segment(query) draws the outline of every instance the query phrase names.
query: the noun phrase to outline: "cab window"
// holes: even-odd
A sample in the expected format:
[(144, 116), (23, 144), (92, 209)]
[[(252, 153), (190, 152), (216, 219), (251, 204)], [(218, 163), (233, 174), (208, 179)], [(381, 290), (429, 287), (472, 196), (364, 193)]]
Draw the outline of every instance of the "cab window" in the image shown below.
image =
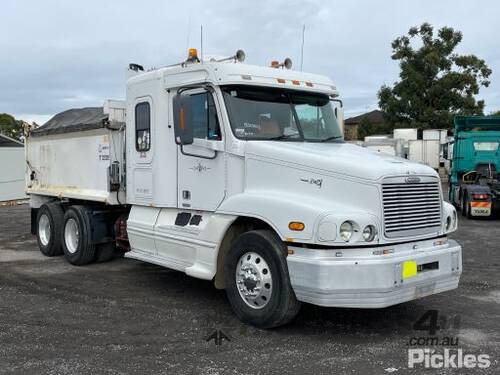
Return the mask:
[(151, 123), (150, 104), (147, 102), (143, 102), (137, 104), (135, 108), (135, 121), (136, 143), (136, 150), (139, 152), (145, 152), (150, 150), (151, 146)]
[(213, 140), (221, 140), (221, 134), (215, 103), (212, 94), (207, 92), (203, 93), (193, 94), (190, 97), (191, 119), (193, 127), (194, 138)]

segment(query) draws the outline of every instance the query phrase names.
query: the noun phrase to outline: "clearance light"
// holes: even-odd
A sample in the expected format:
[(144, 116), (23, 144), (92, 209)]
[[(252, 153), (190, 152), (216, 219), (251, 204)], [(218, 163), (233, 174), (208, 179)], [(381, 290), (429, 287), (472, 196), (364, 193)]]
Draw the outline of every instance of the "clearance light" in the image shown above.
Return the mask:
[(437, 240), (433, 242), (433, 246), (439, 246), (447, 244), (447, 239), (440, 239), (442, 240)]
[(392, 254), (394, 253), (394, 249), (389, 248), (389, 249), (376, 250), (372, 252), (374, 256), (375, 255), (385, 255)]
[(313, 83), (309, 82), (305, 82), (306, 86), (311, 87), (313, 87)]
[(286, 80), (281, 78), (277, 78), (277, 82), (280, 83), (286, 83)]
[(295, 231), (303, 231), (305, 227), (304, 223), (300, 222), (290, 222), (288, 226), (290, 230)]
[(271, 61), (271, 67), (274, 68), (279, 68), (280, 64), (279, 61), (275, 60)]
[(296, 80), (292, 80), (292, 84), (296, 85), (300, 85), (300, 81)]
[(488, 199), (489, 197), (489, 195), (487, 194), (472, 194), (472, 198), (475, 199)]

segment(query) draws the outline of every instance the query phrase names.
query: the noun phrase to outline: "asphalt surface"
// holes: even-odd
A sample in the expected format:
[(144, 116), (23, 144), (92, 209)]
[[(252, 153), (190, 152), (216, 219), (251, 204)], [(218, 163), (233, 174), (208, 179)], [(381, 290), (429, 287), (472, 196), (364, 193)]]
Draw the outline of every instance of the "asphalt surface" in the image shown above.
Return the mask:
[[(306, 374), (354, 374), (421, 373), (446, 374), (479, 373), (500, 374), (500, 220), (468, 220), (461, 218), (458, 232), (451, 236), (463, 245), (463, 274), (459, 289), (384, 309), (371, 310), (324, 308), (304, 304), (298, 317), (288, 326), (266, 331), (244, 325), (232, 314), (224, 292), (214, 288), (211, 282), (194, 279), (178, 272), (128, 259), (116, 259), (110, 262), (80, 267), (70, 266), (63, 257), (47, 258), (39, 253), (35, 239), (29, 233), (29, 209), (27, 205), (0, 208), (0, 373), (41, 374), (70, 374), (83, 373), (106, 374), (193, 374), (285, 374), (289, 373)], [(428, 332), (413, 330), (413, 325), (427, 310), (437, 310), (441, 328), (436, 336), (456, 338), (464, 353), (490, 355), (491, 368), (474, 370), (458, 369), (425, 370), (408, 368), (408, 344), (412, 337), (428, 337)], [(215, 330), (220, 330), (231, 340), (205, 341)]]

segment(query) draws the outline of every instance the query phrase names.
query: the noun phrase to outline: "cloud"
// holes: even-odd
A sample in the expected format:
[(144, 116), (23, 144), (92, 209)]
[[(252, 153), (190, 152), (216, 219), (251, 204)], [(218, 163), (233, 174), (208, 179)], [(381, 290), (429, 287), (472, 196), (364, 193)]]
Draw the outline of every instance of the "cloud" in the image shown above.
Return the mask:
[(296, 0), (256, 1), (199, 0), (183, 1), (96, 1), (29, 0), (23, 1), (5, 0), (2, 5), (4, 16), (0, 25), (0, 111), (43, 118), (70, 107), (101, 105), (105, 98), (119, 98), (125, 95), (125, 69), (130, 61), (156, 67), (177, 62), (184, 58), (188, 47), (199, 47), (200, 24), (204, 29), (204, 50), (206, 54), (229, 55), (239, 48), (245, 49), (248, 62), (263, 65), (274, 59), (292, 58), (296, 69), (300, 67), (300, 57), (302, 25), (306, 25), (304, 56), (304, 70), (327, 75), (333, 78), (345, 102), (347, 114), (376, 107), (376, 93), (382, 84), (390, 84), (397, 79), (398, 67), (390, 58), (390, 42), (413, 26), (427, 21), (438, 27), (448, 25), (461, 30), (465, 36), (459, 52), (473, 53), (485, 59), (493, 70), (491, 87), (481, 90), (479, 97), (486, 100), (487, 110), (500, 109), (500, 82), (496, 79), (500, 66), (500, 51), (496, 46), (500, 32), (496, 26), (500, 4), (494, 1), (483, 2), (480, 13), (473, 2), (444, 0), (438, 2), (427, 0), (412, 3), (392, 0), (378, 1), (300, 1)]

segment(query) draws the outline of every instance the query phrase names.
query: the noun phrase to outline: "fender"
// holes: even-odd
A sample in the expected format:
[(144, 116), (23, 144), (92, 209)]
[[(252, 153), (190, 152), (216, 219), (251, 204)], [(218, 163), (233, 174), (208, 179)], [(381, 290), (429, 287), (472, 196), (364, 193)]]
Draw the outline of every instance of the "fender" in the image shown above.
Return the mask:
[[(258, 193), (254, 192), (247, 192), (231, 196), (222, 203), (217, 211), (218, 214), (228, 214), (236, 216), (245, 216), (254, 217), (266, 222), (273, 228), (283, 241), (311, 243), (315, 242), (315, 230), (321, 218), (329, 214), (337, 216), (336, 213), (341, 213), (342, 220), (363, 216), (367, 216), (371, 218), (380, 226), (380, 223), (376, 216), (369, 212), (354, 209), (337, 202), (309, 197), (300, 196), (293, 194), (277, 194), (274, 192), (268, 192), (260, 190)], [(293, 231), (288, 228), (290, 221), (299, 221), (304, 223), (305, 227), (303, 231)]]

